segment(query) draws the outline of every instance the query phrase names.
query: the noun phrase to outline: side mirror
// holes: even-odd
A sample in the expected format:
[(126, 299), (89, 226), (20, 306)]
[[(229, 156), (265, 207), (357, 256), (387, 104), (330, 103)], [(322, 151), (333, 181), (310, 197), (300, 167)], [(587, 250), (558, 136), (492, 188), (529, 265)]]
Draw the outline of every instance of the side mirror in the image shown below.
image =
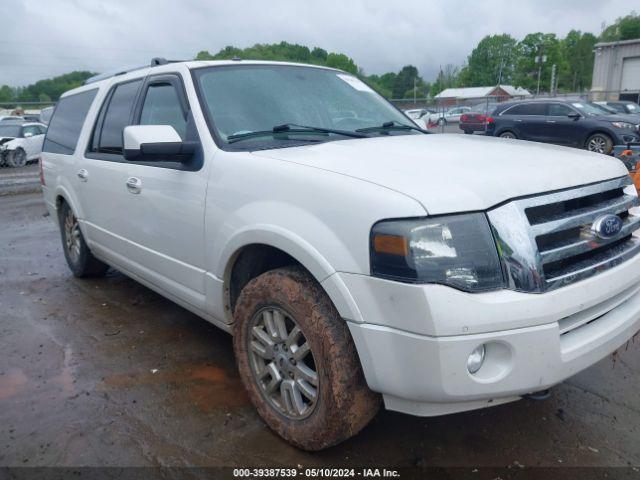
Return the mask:
[(185, 162), (194, 154), (198, 143), (196, 142), (187, 142), (183, 141), (173, 126), (167, 125), (134, 125), (125, 127), (123, 133), (124, 156), (126, 160), (141, 161), (174, 161)]
[(574, 120), (578, 120), (579, 119), (583, 116), (576, 112), (566, 115), (570, 118)]
[(24, 138), (28, 138), (33, 137), (33, 133), (31, 132), (27, 132), (25, 133), (24, 134)]

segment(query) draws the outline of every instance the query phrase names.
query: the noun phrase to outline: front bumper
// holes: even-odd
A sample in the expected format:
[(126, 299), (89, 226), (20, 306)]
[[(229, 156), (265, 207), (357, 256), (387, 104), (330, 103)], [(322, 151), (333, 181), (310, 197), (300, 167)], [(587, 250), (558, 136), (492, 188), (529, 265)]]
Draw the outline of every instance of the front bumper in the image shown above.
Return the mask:
[[(546, 294), (529, 294), (507, 291), (478, 294), (471, 294), (436, 285), (407, 285), (359, 275), (337, 274), (352, 297), (357, 314), (347, 319), (370, 389), (383, 394), (386, 408), (416, 415), (433, 416), (485, 407), (511, 401), (557, 384), (604, 358), (622, 346), (640, 330), (640, 255), (623, 264), (591, 278)], [(482, 344), (486, 344), (486, 359), (481, 369), (474, 376), (467, 371), (467, 360), (472, 351)]]

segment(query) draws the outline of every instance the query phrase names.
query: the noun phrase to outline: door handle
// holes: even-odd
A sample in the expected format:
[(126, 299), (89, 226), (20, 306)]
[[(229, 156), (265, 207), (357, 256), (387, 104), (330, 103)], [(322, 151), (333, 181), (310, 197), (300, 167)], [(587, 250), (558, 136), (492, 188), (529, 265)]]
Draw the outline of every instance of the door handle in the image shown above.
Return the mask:
[(133, 177), (131, 177), (127, 179), (126, 186), (129, 192), (134, 194), (138, 194), (141, 192), (142, 186), (142, 182), (139, 178)]
[(554, 124), (557, 122), (553, 120), (547, 120), (546, 123), (550, 123)]
[(85, 169), (80, 169), (77, 173), (78, 178), (82, 181), (85, 182), (88, 180), (88, 175), (89, 177), (88, 171)]

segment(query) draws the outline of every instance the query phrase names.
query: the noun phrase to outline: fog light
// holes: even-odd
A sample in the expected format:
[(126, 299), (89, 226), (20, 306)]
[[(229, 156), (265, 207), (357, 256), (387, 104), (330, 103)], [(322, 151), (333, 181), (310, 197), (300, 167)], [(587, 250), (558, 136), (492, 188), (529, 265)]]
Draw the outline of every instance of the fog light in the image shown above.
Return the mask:
[(467, 362), (467, 366), (469, 373), (474, 374), (478, 372), (482, 366), (484, 362), (486, 349), (484, 344), (474, 350), (469, 357)]

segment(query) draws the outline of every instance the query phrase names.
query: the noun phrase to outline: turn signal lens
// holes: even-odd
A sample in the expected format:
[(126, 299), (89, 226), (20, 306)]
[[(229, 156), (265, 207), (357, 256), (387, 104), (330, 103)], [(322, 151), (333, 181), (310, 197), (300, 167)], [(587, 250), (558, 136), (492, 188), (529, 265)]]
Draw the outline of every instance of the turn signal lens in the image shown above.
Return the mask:
[(409, 252), (407, 239), (401, 236), (377, 234), (374, 238), (374, 249), (376, 253), (395, 255), (402, 256), (407, 256)]

